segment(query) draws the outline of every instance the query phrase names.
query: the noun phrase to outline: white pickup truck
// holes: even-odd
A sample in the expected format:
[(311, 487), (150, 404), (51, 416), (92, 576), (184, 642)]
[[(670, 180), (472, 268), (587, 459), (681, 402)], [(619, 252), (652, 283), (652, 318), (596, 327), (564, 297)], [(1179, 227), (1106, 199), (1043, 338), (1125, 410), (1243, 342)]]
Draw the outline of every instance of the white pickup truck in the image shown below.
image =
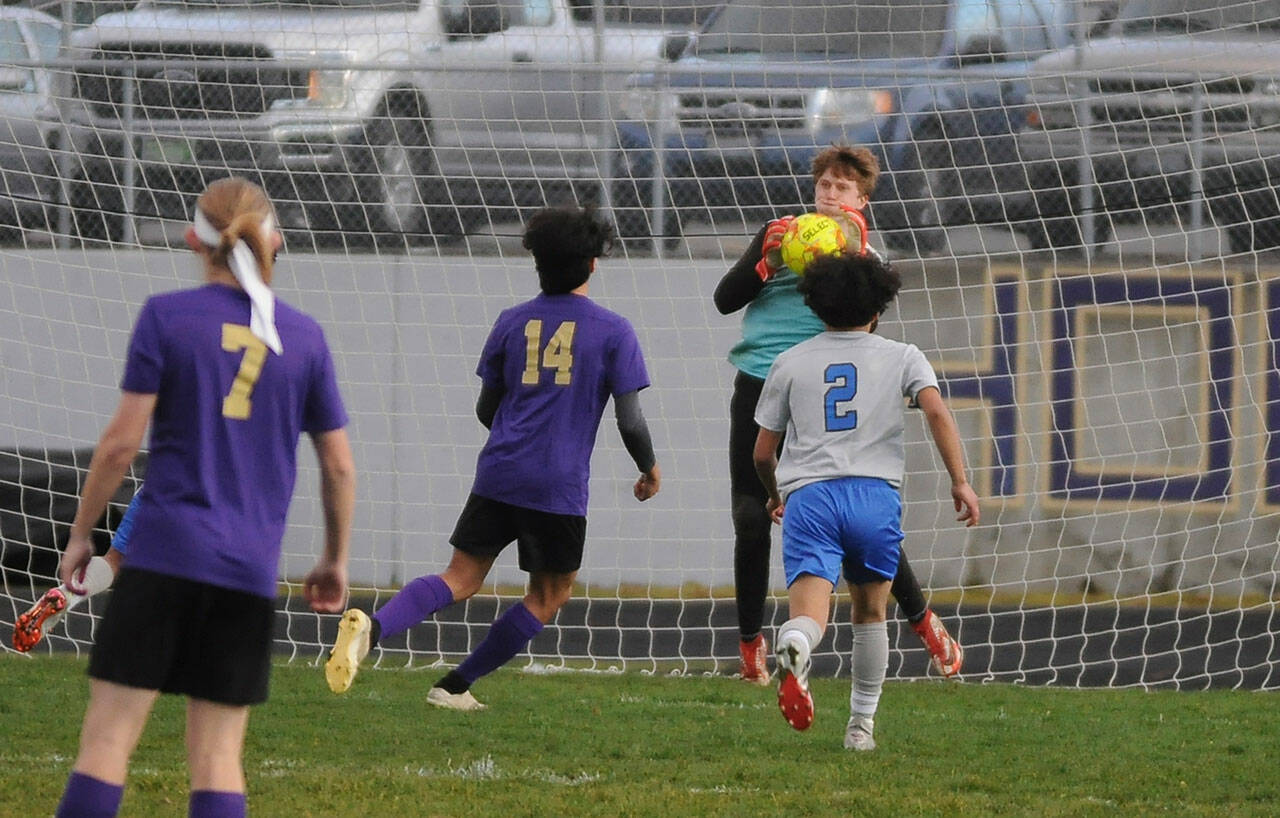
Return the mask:
[(350, 238), (357, 235), (397, 243), (457, 238), (503, 207), (539, 206), (562, 190), (599, 187), (612, 135), (613, 105), (627, 73), (662, 61), (669, 32), (658, 27), (595, 22), (593, 0), (146, 0), (129, 11), (107, 14), (72, 35), (70, 56), (78, 66), (63, 78), (61, 118), (69, 148), (64, 167), (72, 226), (83, 239), (129, 239), (134, 216), (184, 218), (205, 181), (232, 172), (259, 180), (276, 201), (284, 226)]

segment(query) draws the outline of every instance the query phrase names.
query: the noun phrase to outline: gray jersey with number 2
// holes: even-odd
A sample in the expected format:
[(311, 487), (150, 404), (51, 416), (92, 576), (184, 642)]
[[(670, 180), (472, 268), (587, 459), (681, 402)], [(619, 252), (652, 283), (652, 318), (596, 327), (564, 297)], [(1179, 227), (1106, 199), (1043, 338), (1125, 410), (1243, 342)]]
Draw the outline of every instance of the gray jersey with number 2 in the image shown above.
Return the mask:
[(914, 402), (920, 390), (938, 384), (932, 367), (918, 347), (861, 331), (825, 332), (780, 354), (769, 371), (754, 417), (759, 427), (786, 433), (777, 473), (778, 486), (783, 497), (808, 483), (850, 476), (878, 477), (900, 488), (904, 470), (904, 397)]

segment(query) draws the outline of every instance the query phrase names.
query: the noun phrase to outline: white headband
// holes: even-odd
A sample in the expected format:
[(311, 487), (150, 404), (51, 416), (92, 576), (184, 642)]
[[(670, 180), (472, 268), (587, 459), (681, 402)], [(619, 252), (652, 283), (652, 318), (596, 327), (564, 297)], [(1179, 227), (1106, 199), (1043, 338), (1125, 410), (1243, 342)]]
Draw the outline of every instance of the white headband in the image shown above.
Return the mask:
[[(278, 355), (282, 354), (283, 346), (274, 322), (274, 295), (270, 288), (263, 282), (257, 261), (252, 251), (243, 240), (237, 240), (230, 253), (228, 261), (231, 271), (251, 300), (250, 331)], [(222, 236), (198, 207), (195, 211), (193, 228), (196, 236), (206, 246), (217, 248), (221, 244)], [(274, 220), (269, 214), (261, 225), (262, 236), (268, 240), (274, 227)]]

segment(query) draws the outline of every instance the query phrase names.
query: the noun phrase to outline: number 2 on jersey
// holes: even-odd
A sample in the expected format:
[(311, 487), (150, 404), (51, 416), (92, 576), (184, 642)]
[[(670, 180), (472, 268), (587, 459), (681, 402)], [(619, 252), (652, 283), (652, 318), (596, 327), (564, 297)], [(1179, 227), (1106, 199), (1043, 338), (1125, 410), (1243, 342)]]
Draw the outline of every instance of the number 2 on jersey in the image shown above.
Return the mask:
[(543, 322), (539, 319), (531, 319), (525, 324), (524, 331), (526, 342), (526, 357), (525, 366), (522, 376), (522, 383), (526, 385), (538, 385), (540, 374), (539, 363), (543, 367), (555, 370), (554, 383), (558, 385), (567, 385), (571, 382), (572, 354), (572, 343), (576, 326), (575, 321), (565, 321), (559, 324), (544, 348), (542, 346), (542, 332)]
[(255, 336), (248, 326), (225, 323), (222, 326), (221, 344), (224, 351), (233, 352), (244, 350), (244, 354), (229, 393), (223, 398), (222, 413), (224, 417), (239, 420), (248, 420), (252, 407), (250, 396), (261, 374), (267, 351), (265, 343)]
[(842, 412), (838, 404), (852, 400), (857, 391), (857, 368), (851, 363), (837, 363), (827, 365), (824, 374), (824, 382), (832, 385), (825, 394), (825, 429), (830, 432), (853, 430), (857, 427), (857, 410), (850, 409)]

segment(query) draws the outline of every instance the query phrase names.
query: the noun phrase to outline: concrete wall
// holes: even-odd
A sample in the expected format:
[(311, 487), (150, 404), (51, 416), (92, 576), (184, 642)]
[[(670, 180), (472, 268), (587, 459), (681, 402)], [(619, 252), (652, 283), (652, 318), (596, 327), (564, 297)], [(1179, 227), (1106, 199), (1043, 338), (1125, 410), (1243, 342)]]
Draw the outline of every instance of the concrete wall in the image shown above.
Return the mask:
[[(966, 532), (953, 522), (945, 478), (917, 416), (909, 424), (906, 549), (926, 584), (935, 591), (961, 587), (1025, 601), (1048, 597), (1079, 602), (1086, 591), (1111, 595), (1272, 593), (1276, 553), (1276, 459), (1266, 454), (1269, 404), (1278, 400), (1264, 317), (1275, 298), (1273, 283), (1251, 266), (1080, 271), (1011, 257), (902, 263), (905, 290), (881, 331), (919, 344), (943, 374), (984, 504), (983, 527)], [(295, 255), (281, 259), (276, 290), (325, 325), (344, 387), (361, 474), (353, 577), (364, 583), (396, 583), (442, 566), (448, 555), (447, 539), (467, 491), (484, 431), (472, 414), (477, 353), (497, 312), (537, 291), (529, 259)], [(603, 587), (627, 584), (726, 586), (733, 581), (726, 469), (727, 403), (734, 371), (723, 357), (738, 336), (738, 316), (719, 316), (710, 301), (723, 261), (604, 260), (591, 295), (631, 320), (641, 336), (654, 386), (642, 398), (664, 473), (663, 493), (643, 506), (629, 497), (634, 470), (608, 417), (595, 455), (584, 580)], [(131, 321), (146, 295), (196, 282), (194, 263), (186, 252), (0, 251), (0, 444), (67, 448), (93, 443), (113, 409)], [(307, 453), (286, 546), (288, 576), (302, 574), (320, 545), (314, 468)], [(521, 581), (513, 553), (499, 561), (498, 581)]]

